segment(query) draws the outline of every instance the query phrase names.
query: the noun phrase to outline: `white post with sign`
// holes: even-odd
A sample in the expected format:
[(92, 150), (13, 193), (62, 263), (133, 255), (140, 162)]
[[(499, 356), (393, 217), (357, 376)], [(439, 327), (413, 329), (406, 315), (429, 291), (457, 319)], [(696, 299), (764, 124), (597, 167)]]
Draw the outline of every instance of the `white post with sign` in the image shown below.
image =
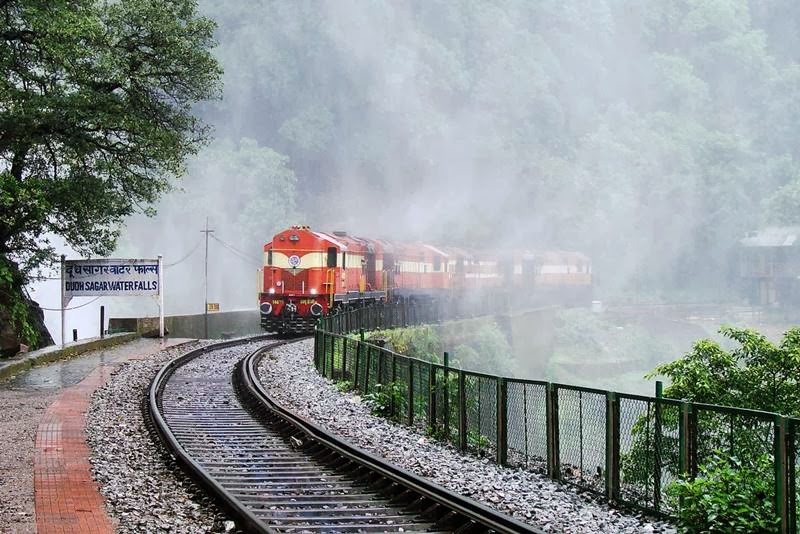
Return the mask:
[(122, 259), (66, 260), (62, 257), (61, 269), (62, 317), (62, 347), (65, 339), (65, 313), (67, 305), (72, 298), (78, 296), (152, 296), (157, 297), (159, 305), (159, 335), (163, 338), (164, 332), (163, 257), (159, 255), (157, 259)]
[(164, 319), (165, 312), (164, 311), (163, 271), (163, 255), (159, 254), (158, 257), (158, 265), (159, 307), (160, 316), (159, 319), (159, 337), (163, 339), (165, 334)]

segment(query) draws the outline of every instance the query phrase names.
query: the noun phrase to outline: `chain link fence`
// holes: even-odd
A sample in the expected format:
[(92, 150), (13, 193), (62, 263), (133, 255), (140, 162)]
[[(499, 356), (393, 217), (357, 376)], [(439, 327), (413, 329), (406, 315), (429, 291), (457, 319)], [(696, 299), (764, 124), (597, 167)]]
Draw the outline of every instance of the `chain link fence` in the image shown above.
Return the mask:
[(748, 467), (771, 465), (762, 475), (772, 489), (763, 496), (774, 503), (782, 533), (797, 533), (800, 462), (796, 453), (800, 443), (800, 420), (765, 412), (629, 394), (546, 382), (503, 377), (454, 368), (398, 354), (364, 340), (364, 330), (438, 322), (446, 316), (438, 306), (426, 307), (403, 304), (382, 304), (324, 317), (315, 333), (314, 363), (320, 374), (347, 383), (363, 395), (389, 390), (388, 417), (417, 428), (464, 451), (494, 458), (499, 464), (525, 468), (607, 498), (612, 502), (667, 516), (675, 515), (677, 503), (668, 497), (667, 490), (674, 481), (694, 478), (720, 452)]

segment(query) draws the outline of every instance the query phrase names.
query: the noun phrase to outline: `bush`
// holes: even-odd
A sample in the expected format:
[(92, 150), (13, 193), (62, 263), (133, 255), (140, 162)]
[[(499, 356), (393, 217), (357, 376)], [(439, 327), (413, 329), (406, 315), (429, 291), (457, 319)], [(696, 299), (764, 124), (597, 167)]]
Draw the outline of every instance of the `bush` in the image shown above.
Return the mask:
[(363, 400), (370, 406), (372, 415), (390, 418), (392, 415), (392, 405), (396, 408), (400, 406), (403, 399), (403, 386), (396, 382), (392, 382), (385, 384), (376, 384), (373, 392), (364, 395)]
[(700, 468), (700, 474), (693, 480), (679, 480), (668, 486), (667, 493), (674, 503), (681, 532), (688, 534), (763, 534), (777, 532), (779, 520), (776, 516), (773, 501), (773, 479), (771, 459), (765, 455), (760, 457), (753, 466), (744, 465), (736, 458), (717, 450), (708, 464)]

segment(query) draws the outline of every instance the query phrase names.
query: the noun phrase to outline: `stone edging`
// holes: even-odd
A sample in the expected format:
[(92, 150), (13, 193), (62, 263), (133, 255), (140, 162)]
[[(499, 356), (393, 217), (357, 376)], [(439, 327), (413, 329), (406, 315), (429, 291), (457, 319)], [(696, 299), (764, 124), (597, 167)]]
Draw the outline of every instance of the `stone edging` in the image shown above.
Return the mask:
[(83, 353), (126, 343), (141, 336), (137, 333), (120, 333), (108, 335), (103, 338), (92, 338), (68, 344), (63, 348), (56, 345), (28, 353), (20, 354), (8, 359), (0, 360), (0, 381), (20, 372), (27, 370), (34, 366), (74, 357)]

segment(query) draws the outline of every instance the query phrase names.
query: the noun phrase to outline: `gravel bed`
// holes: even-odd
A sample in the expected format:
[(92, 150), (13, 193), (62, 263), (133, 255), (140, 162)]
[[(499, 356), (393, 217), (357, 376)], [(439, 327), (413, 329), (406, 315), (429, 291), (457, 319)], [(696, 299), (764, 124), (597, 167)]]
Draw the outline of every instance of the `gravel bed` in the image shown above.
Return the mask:
[(356, 394), (339, 392), (331, 381), (320, 376), (312, 366), (313, 339), (274, 349), (269, 357), (263, 359), (259, 374), (263, 384), (277, 401), (369, 452), (380, 455), (400, 467), (425, 477), (451, 490), (470, 497), (550, 532), (581, 533), (675, 533), (675, 528), (669, 524), (640, 515), (630, 515), (535, 473), (514, 468), (503, 468), (488, 460), (462, 454), (451, 446), (433, 442), (415, 430), (372, 415)]
[(156, 445), (144, 423), (142, 408), (143, 397), (152, 379), (164, 363), (178, 355), (198, 347), (201, 343), (164, 350), (145, 360), (134, 360), (123, 365), (104, 386), (95, 392), (87, 418), (87, 431), (94, 477), (99, 483), (111, 516), (118, 521), (117, 532), (174, 532), (178, 533), (229, 532), (234, 529), (234, 523), (226, 518), (176, 466), (168, 466), (165, 462), (165, 451), (160, 444)]

